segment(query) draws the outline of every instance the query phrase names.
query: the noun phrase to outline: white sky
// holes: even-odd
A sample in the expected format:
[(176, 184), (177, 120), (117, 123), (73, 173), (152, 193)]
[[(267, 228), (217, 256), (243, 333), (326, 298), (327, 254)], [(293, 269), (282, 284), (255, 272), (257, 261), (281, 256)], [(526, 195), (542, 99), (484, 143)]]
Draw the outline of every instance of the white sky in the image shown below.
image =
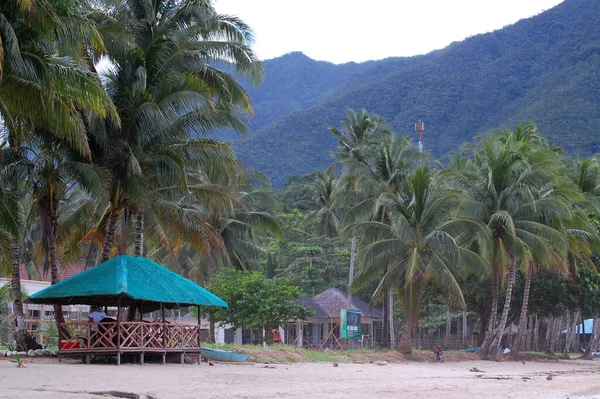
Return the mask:
[(410, 56), (425, 53), (445, 47), (453, 41), (459, 41), (476, 34), (492, 31), (513, 23), (520, 19), (533, 16), (562, 2), (562, 0), (373, 0), (367, 1), (343, 0), (214, 0), (214, 5), (219, 13), (238, 16), (254, 29), (256, 36), (254, 50), (261, 59), (269, 59), (294, 51), (301, 51), (312, 59), (341, 63), (351, 61), (358, 62), (396, 56)]

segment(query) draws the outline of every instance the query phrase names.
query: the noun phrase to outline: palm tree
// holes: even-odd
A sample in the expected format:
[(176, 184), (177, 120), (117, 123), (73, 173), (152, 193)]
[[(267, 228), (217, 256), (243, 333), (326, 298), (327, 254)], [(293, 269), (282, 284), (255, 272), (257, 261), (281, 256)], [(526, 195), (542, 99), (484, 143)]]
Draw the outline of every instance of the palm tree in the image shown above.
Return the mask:
[[(377, 278), (381, 280), (374, 294), (378, 295), (385, 290), (400, 290), (403, 294), (405, 321), (399, 351), (410, 352), (412, 348), (411, 330), (418, 325), (423, 285), (428, 282), (437, 284), (452, 296), (459, 305), (465, 306), (458, 280), (472, 271), (485, 271), (487, 264), (483, 258), (462, 244), (474, 242), (473, 236), (480, 238), (483, 225), (475, 219), (456, 217), (456, 210), (461, 207), (462, 199), (459, 191), (446, 188), (435, 182), (433, 173), (426, 165), (419, 165), (395, 191), (388, 185), (375, 202), (375, 212), (379, 214), (385, 208), (386, 220), (371, 220), (358, 223), (352, 227), (364, 233), (359, 254), (361, 267), (355, 282), (357, 287)], [(477, 239), (481, 247), (485, 241)], [(382, 278), (381, 270), (386, 270)]]
[[(387, 135), (391, 134), (391, 130), (384, 126), (384, 120), (378, 116), (370, 116), (364, 109), (356, 113), (353, 109), (348, 109), (346, 118), (342, 119), (342, 130), (330, 126), (330, 132), (335, 135), (338, 140), (338, 152), (331, 152), (334, 157), (343, 167), (342, 174), (337, 182), (335, 208), (353, 207), (358, 202), (360, 194), (357, 185), (357, 181), (359, 174), (366, 170), (369, 165), (369, 158), (373, 151), (376, 144)], [(354, 278), (357, 239), (356, 232), (352, 231), (349, 274), (348, 295), (347, 300), (348, 306), (351, 299), (351, 285)]]
[(338, 236), (340, 224), (334, 205), (335, 197), (337, 164), (334, 164), (318, 175), (309, 187), (311, 200), (305, 199), (298, 200), (294, 205), (307, 209), (314, 209), (305, 221), (306, 225), (316, 222), (316, 235), (323, 236), (333, 239)]
[[(20, 158), (14, 149), (9, 147), (2, 149), (0, 157), (0, 245), (3, 253), (2, 262), (5, 265), (4, 269), (11, 270), (11, 286), (16, 330), (15, 337), (18, 346), (23, 349), (26, 332), (24, 317), (20, 279), (20, 263), (18, 239), (21, 235), (24, 213), (19, 199), (18, 182), (23, 177), (22, 170), (19, 164)], [(4, 147), (3, 142), (0, 148)]]
[[(560, 199), (550, 195), (540, 195), (545, 189), (556, 182), (557, 172), (557, 154), (539, 145), (539, 133), (529, 125), (521, 125), (513, 132), (504, 132), (481, 139), (479, 148), (473, 151), (473, 161), (461, 163), (461, 168), (445, 170), (444, 176), (468, 195), (467, 209), (471, 216), (478, 218), (486, 224), (493, 238), (493, 247), (491, 260), (492, 272), (492, 307), (489, 324), (481, 352), (483, 359), (490, 354), (493, 358), (506, 324), (517, 266), (527, 270), (532, 259), (539, 264), (553, 263), (555, 256), (563, 257), (566, 250), (566, 240), (561, 233), (539, 218), (543, 214), (551, 218), (566, 217), (568, 210)], [(500, 324), (496, 330), (496, 321), (499, 291), (505, 270), (507, 275), (506, 296)]]
[[(90, 157), (85, 125), (85, 111), (92, 111), (101, 116), (112, 118), (115, 125), (119, 123), (111, 103), (99, 80), (88, 68), (79, 62), (80, 53), (73, 53), (74, 48), (81, 52), (82, 44), (91, 51), (102, 46), (100, 37), (84, 15), (86, 5), (81, 3), (16, 0), (0, 3), (0, 102), (0, 119), (7, 134), (7, 145), (24, 159), (28, 155), (22, 152), (23, 144), (35, 141), (40, 134), (47, 140), (58, 140), (68, 144), (81, 156)], [(18, 237), (12, 236), (7, 238), (13, 259), (13, 279), (18, 280), (19, 253)], [(11, 190), (18, 192), (16, 183)], [(43, 126), (44, 131), (40, 133), (38, 129)], [(16, 292), (14, 298), (21, 297)]]
[[(125, 33), (123, 37), (131, 41), (108, 49), (114, 68), (103, 76), (124, 124), (122, 129), (100, 124), (93, 135), (99, 150), (98, 162), (111, 168), (115, 177), (110, 192), (111, 201), (107, 218), (100, 262), (109, 258), (119, 217), (125, 208), (137, 209), (138, 231), (142, 231), (143, 217), (140, 204), (144, 195), (143, 183), (145, 170), (140, 163), (141, 159), (150, 159), (154, 151), (173, 143), (183, 146), (193, 136), (204, 135), (222, 126), (241, 131), (247, 129), (241, 114), (250, 111), (249, 98), (245, 90), (228, 71), (233, 70), (257, 84), (262, 75), (262, 66), (249, 47), (252, 40), (252, 31), (238, 18), (218, 15), (209, 1), (190, 1), (176, 2), (161, 0), (153, 0), (151, 6), (140, 0), (131, 0), (121, 4), (111, 2), (102, 19), (109, 34), (114, 31), (115, 24)], [(152, 168), (163, 167), (177, 169), (173, 159), (158, 160), (154, 155)], [(138, 254), (142, 247), (138, 239)]]

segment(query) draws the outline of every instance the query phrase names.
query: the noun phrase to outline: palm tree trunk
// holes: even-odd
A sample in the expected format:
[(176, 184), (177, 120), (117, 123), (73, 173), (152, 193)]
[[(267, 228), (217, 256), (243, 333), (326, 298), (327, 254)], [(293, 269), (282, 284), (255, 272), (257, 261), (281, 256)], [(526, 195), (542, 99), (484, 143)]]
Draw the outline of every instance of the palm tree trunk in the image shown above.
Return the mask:
[(531, 351), (532, 349), (532, 339), (534, 327), (533, 324), (533, 320), (534, 320), (532, 316), (528, 316), (527, 331), (526, 337), (525, 340), (525, 350), (527, 351)]
[(513, 345), (511, 351), (514, 357), (517, 357), (519, 352), (521, 343), (521, 339), (526, 335), (527, 331), (527, 322), (528, 304), (531, 282), (533, 271), (533, 264), (530, 263), (528, 266), (525, 283), (521, 313), (518, 328), (517, 336)]
[(497, 351), (503, 337), (504, 331), (506, 327), (506, 323), (508, 318), (508, 314), (510, 310), (510, 305), (512, 298), (512, 293), (514, 285), (515, 280), (516, 266), (516, 259), (513, 254), (511, 266), (508, 271), (508, 278), (504, 305), (498, 332), (495, 337), (490, 347), (490, 351), (489, 355), (492, 359), (496, 359)]
[(446, 327), (446, 328), (443, 346), (447, 348), (449, 345), (451, 329), (452, 318), (451, 317), (450, 309), (449, 306), (447, 310)]
[(117, 225), (120, 215), (119, 213), (112, 211), (109, 217), (109, 220), (106, 228), (106, 232), (102, 252), (101, 251), (100, 264), (108, 260), (110, 256), (111, 250), (114, 242)]
[(388, 308), (389, 302), (386, 300), (387, 296), (387, 292), (384, 293), (384, 298), (382, 306), (382, 331), (381, 346), (384, 348), (389, 348), (389, 329)]
[(390, 345), (390, 349), (394, 350), (396, 347), (396, 343), (394, 327), (393, 318), (393, 304), (394, 306), (393, 295), (391, 291), (388, 294), (388, 301), (389, 307), (388, 305), (389, 316), (388, 314), (389, 320), (389, 327)]
[[(59, 282), (60, 278), (57, 254), (58, 222), (58, 203), (55, 203), (54, 206), (48, 207), (49, 215), (47, 222), (51, 225), (45, 230), (49, 232), (48, 242), (48, 253), (51, 275), (51, 284), (53, 285)], [(65, 322), (62, 310), (62, 305), (56, 304), (52, 307), (54, 307), (55, 320), (59, 329), (61, 330), (61, 334), (58, 336), (69, 338), (68, 330), (62, 327)]]
[(355, 260), (356, 246), (356, 233), (357, 232), (353, 231), (352, 236), (351, 246), (350, 261), (348, 286), (347, 299), (347, 307), (349, 308), (350, 307), (351, 299), (351, 286), (353, 281), (354, 273)]
[(573, 317), (572, 324), (570, 334), (569, 350), (570, 352), (572, 348), (577, 353), (579, 349), (578, 346), (576, 330), (579, 323), (580, 317), (580, 312), (578, 309), (574, 314), (574, 319)]
[(26, 348), (25, 343), (26, 329), (22, 299), (22, 293), (20, 281), (20, 262), (19, 247), (16, 238), (13, 236), (8, 236), (8, 248), (10, 252), (12, 267), (11, 288), (13, 299), (13, 312), (15, 319), (15, 335), (14, 337), (18, 347), (23, 350)]
[(546, 329), (545, 344), (546, 352), (550, 353), (551, 351), (551, 332), (554, 319), (551, 317), (547, 317), (546, 320)]
[(466, 309), (462, 315), (462, 341), (462, 347), (465, 348), (468, 346), (468, 327), (467, 322), (468, 322)]
[(596, 318), (593, 322), (593, 326), (592, 333), (589, 345), (588, 346), (588, 351), (590, 354), (597, 349), (598, 341), (599, 341), (600, 325), (600, 319)]
[(533, 334), (533, 340), (532, 347), (531, 349), (535, 351), (539, 351), (539, 336), (540, 322), (541, 322), (540, 318), (536, 315), (535, 320)]
[(412, 328), (411, 317), (405, 316), (405, 321), (403, 325), (402, 335), (398, 347), (398, 351), (405, 353), (411, 353), (412, 349), (412, 337), (411, 339)]
[(143, 226), (144, 224), (143, 215), (140, 211), (137, 215), (136, 219), (135, 242), (135, 257), (143, 257), (143, 245), (144, 237)]
[(490, 315), (488, 327), (486, 332), (484, 341), (481, 347), (480, 354), (480, 359), (487, 359), (489, 351), (490, 345), (492, 342), (493, 334), (494, 336), (498, 307), (499, 285), (499, 278), (500, 278), (498, 270), (494, 270), (492, 278), (492, 307)]

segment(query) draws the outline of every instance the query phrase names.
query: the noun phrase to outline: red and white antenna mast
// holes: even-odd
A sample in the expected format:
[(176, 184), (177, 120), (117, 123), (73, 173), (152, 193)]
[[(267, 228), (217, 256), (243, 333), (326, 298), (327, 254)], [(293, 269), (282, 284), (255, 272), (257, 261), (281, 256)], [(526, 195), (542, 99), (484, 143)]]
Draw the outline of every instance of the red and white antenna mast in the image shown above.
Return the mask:
[(415, 122), (415, 130), (418, 132), (419, 136), (419, 140), (418, 144), (419, 152), (422, 153), (423, 149), (423, 133), (425, 126), (424, 121), (423, 123), (420, 119), (416, 124)]

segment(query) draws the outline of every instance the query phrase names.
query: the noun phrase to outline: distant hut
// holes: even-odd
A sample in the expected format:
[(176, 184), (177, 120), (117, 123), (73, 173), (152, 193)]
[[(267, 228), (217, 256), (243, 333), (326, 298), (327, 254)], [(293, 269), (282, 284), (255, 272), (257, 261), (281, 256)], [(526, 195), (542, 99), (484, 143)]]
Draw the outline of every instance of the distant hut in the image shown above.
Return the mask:
[(289, 321), (285, 329), (285, 343), (310, 348), (320, 349), (329, 348), (337, 348), (340, 337), (340, 315), (342, 309), (355, 310), (360, 312), (363, 339), (360, 344), (365, 344), (378, 338), (374, 336), (376, 331), (373, 323), (382, 322), (383, 314), (379, 309), (369, 308), (367, 303), (355, 297), (351, 297), (349, 304), (347, 291), (335, 288), (331, 288), (311, 298), (304, 296), (297, 299), (302, 305), (314, 311), (314, 315), (310, 319), (303, 321)]

